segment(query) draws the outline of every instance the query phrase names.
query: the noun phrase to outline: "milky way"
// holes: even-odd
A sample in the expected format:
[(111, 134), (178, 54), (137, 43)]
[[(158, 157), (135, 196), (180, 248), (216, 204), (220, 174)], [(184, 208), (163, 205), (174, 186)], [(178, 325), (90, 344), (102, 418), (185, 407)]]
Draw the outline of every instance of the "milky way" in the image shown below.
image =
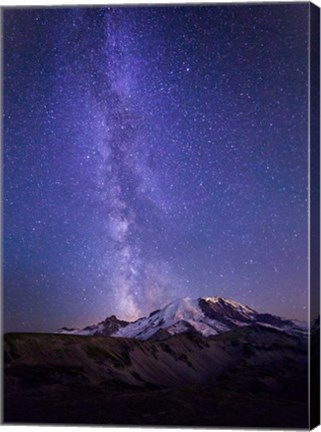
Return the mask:
[(220, 295), (240, 301), (258, 310), (306, 320), (308, 263), (307, 240), (308, 176), (307, 106), (308, 98), (308, 3), (247, 6), (111, 8), (9, 9), (4, 10), (4, 279), (5, 325), (8, 330), (52, 330), (62, 325), (87, 325), (115, 313), (119, 318), (135, 319), (178, 297)]

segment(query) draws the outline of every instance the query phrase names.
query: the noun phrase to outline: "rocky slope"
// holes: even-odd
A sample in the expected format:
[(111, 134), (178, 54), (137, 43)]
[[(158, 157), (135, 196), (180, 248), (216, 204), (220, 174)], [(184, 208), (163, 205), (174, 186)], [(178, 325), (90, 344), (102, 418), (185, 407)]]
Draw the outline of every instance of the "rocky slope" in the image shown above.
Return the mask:
[(274, 427), (305, 427), (307, 419), (306, 397), (307, 393), (307, 339), (255, 323), (251, 326), (245, 326), (207, 338), (196, 332), (179, 333), (162, 340), (145, 340), (109, 337), (84, 337), (60, 334), (6, 334), (4, 340), (4, 389), (5, 401), (4, 422), (22, 422), (114, 424), (191, 425)]

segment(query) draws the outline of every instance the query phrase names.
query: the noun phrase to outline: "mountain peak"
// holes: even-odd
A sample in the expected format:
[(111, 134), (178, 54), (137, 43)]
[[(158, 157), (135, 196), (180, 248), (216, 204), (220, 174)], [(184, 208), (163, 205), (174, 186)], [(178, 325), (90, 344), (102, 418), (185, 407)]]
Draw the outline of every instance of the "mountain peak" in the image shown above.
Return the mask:
[(246, 305), (240, 303), (233, 300), (218, 296), (215, 296), (211, 297), (201, 297), (200, 299), (206, 300), (205, 301), (213, 304), (216, 303), (223, 304), (227, 304), (231, 306), (232, 307), (239, 309), (246, 310), (250, 312), (255, 312), (254, 310)]
[(90, 326), (82, 330), (74, 330), (60, 329), (59, 333), (68, 333), (86, 335), (99, 335), (143, 339), (149, 339), (157, 335), (161, 335), (161, 337), (170, 336), (177, 333), (196, 331), (206, 337), (216, 335), (240, 327), (252, 325), (261, 325), (274, 328), (278, 330), (298, 334), (304, 333), (304, 326), (298, 324), (294, 321), (288, 320), (266, 313), (265, 314), (259, 313), (247, 306), (232, 300), (217, 296), (212, 297), (202, 297), (195, 299), (188, 297), (179, 298), (169, 303), (161, 309), (156, 310), (150, 313), (148, 317), (143, 317), (134, 322), (119, 321), (115, 315), (113, 315), (96, 325)]

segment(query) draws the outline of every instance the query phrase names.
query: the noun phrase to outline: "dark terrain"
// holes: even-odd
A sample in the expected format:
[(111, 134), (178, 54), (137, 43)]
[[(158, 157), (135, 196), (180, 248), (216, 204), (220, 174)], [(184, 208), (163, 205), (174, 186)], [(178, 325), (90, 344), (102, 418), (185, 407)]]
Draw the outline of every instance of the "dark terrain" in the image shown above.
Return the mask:
[(57, 334), (33, 334), (13, 333), (4, 335), (4, 422), (11, 423), (157, 425), (262, 427), (289, 428), (308, 428), (307, 339), (262, 326), (255, 325), (241, 328), (207, 338), (194, 332), (177, 334), (160, 340), (143, 340), (95, 336), (80, 336)]

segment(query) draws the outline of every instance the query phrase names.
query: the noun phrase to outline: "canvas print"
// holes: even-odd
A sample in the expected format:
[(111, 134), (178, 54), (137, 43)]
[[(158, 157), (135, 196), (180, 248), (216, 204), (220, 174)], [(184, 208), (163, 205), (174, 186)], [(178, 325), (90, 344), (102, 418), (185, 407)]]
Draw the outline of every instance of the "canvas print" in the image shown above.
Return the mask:
[(252, 4), (170, 5), (6, 8), (2, 9), (3, 71), (3, 379), (3, 422), (8, 423), (206, 427), (309, 428), (319, 423), (319, 82), (319, 9), (309, 2), (263, 3)]

